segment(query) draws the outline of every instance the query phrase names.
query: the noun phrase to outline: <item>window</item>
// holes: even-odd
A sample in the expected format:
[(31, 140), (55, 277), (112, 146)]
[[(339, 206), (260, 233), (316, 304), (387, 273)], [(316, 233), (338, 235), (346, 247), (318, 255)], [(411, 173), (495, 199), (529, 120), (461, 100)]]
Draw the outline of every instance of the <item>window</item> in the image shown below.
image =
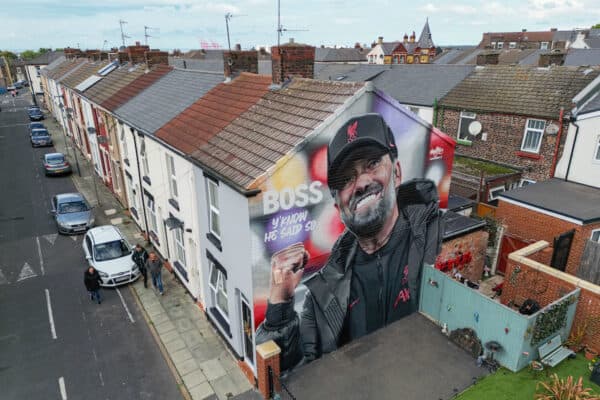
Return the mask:
[(166, 154), (167, 169), (169, 177), (169, 184), (170, 194), (172, 198), (177, 199), (178, 195), (178, 190), (177, 186), (176, 173), (174, 162), (174, 158), (170, 154)]
[(461, 112), (460, 117), (458, 132), (458, 139), (463, 140), (470, 141), (472, 136), (469, 134), (469, 125), (476, 119), (476, 114), (471, 112)]
[(215, 302), (215, 306), (224, 317), (228, 318), (228, 306), (227, 283), (227, 277), (220, 267), (219, 269), (214, 262), (210, 261), (210, 278), (209, 285), (212, 290)]
[(157, 226), (157, 220), (156, 216), (154, 199), (146, 194), (147, 201), (146, 204), (146, 208), (148, 216), (148, 221), (149, 225), (148, 229), (152, 232), (156, 234), (157, 234), (158, 231)]
[(548, 48), (549, 43), (547, 42), (541, 42), (540, 45), (540, 49), (543, 50), (547, 50)]
[(149, 176), (149, 167), (146, 150), (145, 147), (145, 143), (143, 139), (141, 139), (140, 146), (140, 152), (142, 159), (143, 175), (145, 176)]
[(516, 47), (516, 42), (510, 42), (509, 45), (509, 49), (515, 49)]
[(600, 243), (600, 229), (596, 229), (598, 230), (593, 230), (591, 234), (590, 240)]
[(505, 187), (504, 186), (501, 186), (497, 187), (490, 189), (489, 194), (489, 199), (488, 201), (496, 200), (500, 194), (504, 192), (505, 191)]
[(211, 179), (207, 179), (208, 196), (209, 206), (209, 228), (211, 233), (218, 239), (220, 239), (220, 215), (218, 193), (218, 184)]
[(597, 139), (596, 144), (594, 151), (594, 157), (593, 161), (596, 162), (600, 162), (600, 134)]
[(497, 45), (497, 49), (503, 49), (503, 47), (504, 43), (502, 42), (498, 42)]
[(181, 264), (185, 266), (186, 264), (186, 260), (184, 244), (183, 237), (183, 228), (179, 227), (173, 230), (173, 234), (175, 245), (175, 251), (177, 260)]
[(545, 127), (545, 121), (541, 120), (532, 119), (528, 119), (523, 140), (521, 147), (521, 150), (527, 152), (538, 153), (540, 149), (543, 134)]
[(133, 181), (131, 176), (126, 174), (127, 178), (127, 191), (129, 202), (129, 206), (135, 209), (137, 209), (137, 201), (135, 192), (133, 188)]
[(521, 179), (520, 183), (520, 187), (531, 185), (536, 183), (536, 181), (528, 179)]
[(128, 159), (129, 157), (128, 153), (127, 140), (124, 133), (125, 133), (124, 129), (122, 124), (119, 124), (119, 128), (121, 141), (122, 145), (123, 153), (123, 157), (124, 159)]
[(492, 49), (496, 49), (496, 44), (498, 43), (494, 42), (491, 42), (491, 47)]

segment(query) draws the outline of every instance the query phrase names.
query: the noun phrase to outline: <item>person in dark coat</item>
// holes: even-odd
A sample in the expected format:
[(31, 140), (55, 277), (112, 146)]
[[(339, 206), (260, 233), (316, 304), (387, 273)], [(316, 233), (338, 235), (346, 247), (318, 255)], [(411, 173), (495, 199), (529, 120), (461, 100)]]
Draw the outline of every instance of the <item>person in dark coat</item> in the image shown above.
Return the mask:
[(87, 290), (89, 291), (91, 300), (94, 301), (94, 300), (101, 304), (102, 300), (100, 289), (100, 285), (102, 282), (101, 278), (97, 270), (93, 266), (89, 266), (89, 267), (84, 273), (84, 283)]
[(150, 271), (152, 279), (153, 286), (159, 290), (161, 296), (164, 294), (162, 278), (162, 269), (163, 263), (158, 257), (155, 252), (150, 252), (148, 260), (146, 262), (146, 268)]
[(295, 244), (274, 254), (271, 263), (271, 285), (265, 319), (257, 331), (257, 345), (273, 339), (281, 349), (281, 369), (286, 370), (304, 362), (310, 362), (352, 340), (359, 338), (417, 311), (422, 267), (424, 263), (433, 264), (441, 248), (442, 220), (438, 205), (439, 201), (435, 184), (431, 180), (415, 179), (401, 184), (401, 170), (394, 138), (390, 128), (379, 114), (366, 114), (349, 119), (335, 135), (328, 146), (328, 185), (346, 229), (333, 246), (329, 259), (321, 271), (304, 282), (308, 290), (300, 317), (294, 310), (294, 292), (301, 279), (308, 255), (302, 244)]
[(138, 243), (135, 247), (132, 255), (132, 259), (138, 267), (140, 271), (143, 276), (144, 283), (144, 287), (147, 288), (147, 275), (146, 262), (148, 258), (148, 254), (146, 250)]

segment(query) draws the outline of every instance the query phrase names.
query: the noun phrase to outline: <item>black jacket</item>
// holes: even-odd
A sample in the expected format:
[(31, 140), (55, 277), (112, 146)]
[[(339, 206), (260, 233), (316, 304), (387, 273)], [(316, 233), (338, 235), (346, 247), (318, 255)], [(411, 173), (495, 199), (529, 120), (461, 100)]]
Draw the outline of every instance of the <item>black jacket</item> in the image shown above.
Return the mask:
[(99, 289), (100, 288), (101, 278), (97, 270), (94, 269), (94, 272), (90, 274), (87, 268), (84, 273), (84, 284), (88, 291), (94, 291)]
[(146, 261), (148, 258), (148, 254), (147, 252), (143, 247), (140, 252), (134, 249), (134, 250), (131, 257), (140, 270), (144, 268), (145, 268)]
[[(321, 271), (304, 282), (308, 289), (304, 303), (301, 319), (293, 309), (294, 300), (277, 305), (268, 304), (265, 321), (257, 329), (257, 345), (273, 339), (281, 349), (281, 370), (289, 369), (301, 361), (310, 362), (323, 354), (336, 350), (339, 346), (349, 301), (354, 256), (357, 250), (358, 242), (353, 234), (346, 230), (334, 245), (328, 261)], [(433, 182), (428, 180), (414, 180), (401, 185), (397, 191), (397, 195), (400, 218), (406, 219), (410, 225), (410, 246), (408, 254), (408, 284), (411, 298), (418, 302), (422, 267), (424, 263), (433, 264), (441, 248), (442, 220), (438, 206), (437, 190)]]

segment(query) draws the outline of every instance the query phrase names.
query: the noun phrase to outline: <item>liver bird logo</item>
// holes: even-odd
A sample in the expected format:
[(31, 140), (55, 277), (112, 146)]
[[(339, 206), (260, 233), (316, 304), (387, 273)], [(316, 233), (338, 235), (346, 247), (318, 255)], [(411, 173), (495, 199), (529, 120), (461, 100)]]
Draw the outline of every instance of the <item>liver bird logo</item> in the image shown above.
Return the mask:
[(347, 128), (347, 141), (348, 143), (352, 142), (357, 139), (357, 135), (358, 121), (353, 122), (355, 123), (350, 124)]

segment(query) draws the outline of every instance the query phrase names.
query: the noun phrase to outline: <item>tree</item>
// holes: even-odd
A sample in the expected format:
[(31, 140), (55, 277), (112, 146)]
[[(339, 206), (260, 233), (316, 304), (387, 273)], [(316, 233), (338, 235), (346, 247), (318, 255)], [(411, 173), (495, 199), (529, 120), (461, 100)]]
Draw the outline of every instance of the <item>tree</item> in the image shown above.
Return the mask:
[(0, 51), (0, 57), (5, 57), (8, 59), (13, 59), (11, 60), (17, 59), (17, 55), (15, 53), (8, 51)]
[(33, 50), (26, 50), (22, 52), (21, 51), (20, 55), (22, 59), (27, 60), (33, 59), (39, 55), (39, 53)]
[(595, 24), (595, 25), (590, 28), (592, 29), (600, 29), (600, 22), (599, 24)]

